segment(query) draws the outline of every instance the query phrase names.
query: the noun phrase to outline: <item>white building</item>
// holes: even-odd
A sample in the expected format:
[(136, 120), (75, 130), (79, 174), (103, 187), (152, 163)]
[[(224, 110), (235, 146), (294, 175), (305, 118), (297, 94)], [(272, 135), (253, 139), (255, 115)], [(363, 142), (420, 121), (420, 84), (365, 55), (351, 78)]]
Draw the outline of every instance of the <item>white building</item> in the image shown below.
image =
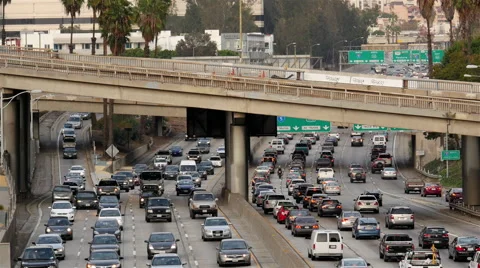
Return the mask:
[[(60, 30), (50, 30), (46, 32), (21, 32), (20, 36), (21, 40), (19, 45), (23, 47), (40, 48), (46, 48), (68, 53), (70, 41), (70, 33), (61, 33)], [(74, 53), (81, 54), (91, 54), (91, 43), (92, 33), (74, 33), (73, 37)], [(170, 31), (163, 31), (159, 34), (157, 45), (164, 49), (171, 50), (175, 50), (177, 43), (185, 37), (183, 36), (172, 36)], [(130, 42), (126, 44), (126, 49), (135, 48), (144, 48), (145, 42), (140, 31), (136, 31), (131, 33), (129, 37)], [(211, 41), (217, 42), (217, 48), (221, 48), (221, 37), (218, 30), (207, 30), (204, 32), (210, 34)], [(103, 40), (100, 33), (96, 32), (96, 46), (97, 54), (103, 54)], [(154, 50), (154, 42), (150, 42), (150, 49)], [(108, 54), (112, 53), (108, 48)]]

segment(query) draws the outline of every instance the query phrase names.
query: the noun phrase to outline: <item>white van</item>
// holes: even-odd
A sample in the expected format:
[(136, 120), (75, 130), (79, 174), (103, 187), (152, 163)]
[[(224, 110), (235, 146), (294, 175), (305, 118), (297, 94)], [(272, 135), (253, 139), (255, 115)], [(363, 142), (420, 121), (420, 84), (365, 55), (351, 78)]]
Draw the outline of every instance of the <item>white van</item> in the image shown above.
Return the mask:
[(310, 245), (308, 249), (308, 257), (313, 260), (318, 257), (334, 257), (339, 259), (343, 259), (343, 238), (340, 232), (336, 230), (314, 230), (311, 236)]
[(385, 135), (375, 135), (374, 137), (373, 135), (372, 142), (373, 140), (373, 145), (386, 145), (386, 139)]
[(197, 170), (197, 166), (195, 161), (193, 160), (182, 160), (179, 166), (179, 167), (180, 174), (185, 174), (191, 172), (196, 172)]
[(278, 153), (284, 154), (285, 148), (284, 140), (282, 139), (272, 139), (271, 143), (270, 141), (271, 148), (276, 149)]

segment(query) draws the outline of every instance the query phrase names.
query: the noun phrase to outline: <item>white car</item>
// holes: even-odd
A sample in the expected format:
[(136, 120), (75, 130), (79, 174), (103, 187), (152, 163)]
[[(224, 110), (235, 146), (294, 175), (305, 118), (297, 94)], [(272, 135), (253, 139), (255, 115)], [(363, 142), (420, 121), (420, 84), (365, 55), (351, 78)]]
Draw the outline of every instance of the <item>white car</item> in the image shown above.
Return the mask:
[(98, 219), (113, 219), (117, 220), (118, 224), (120, 225), (120, 229), (123, 230), (123, 218), (124, 214), (121, 214), (120, 210), (117, 208), (104, 208), (102, 209), (101, 209), (98, 215)]
[(341, 195), (341, 188), (338, 182), (332, 181), (330, 181), (326, 183), (323, 188), (323, 192), (326, 194), (336, 194)]
[(69, 173), (75, 173), (80, 174), (84, 179), (85, 177), (85, 168), (83, 166), (79, 165), (73, 165), (69, 170), (68, 174)]
[(209, 161), (211, 161), (213, 167), (222, 167), (223, 163), (222, 162), (222, 158), (219, 156), (211, 156), (209, 159)]
[(61, 216), (67, 217), (70, 221), (74, 221), (76, 209), (76, 207), (72, 205), (69, 201), (55, 201), (49, 208), (51, 209), (50, 213), (50, 217)]
[(67, 121), (67, 123), (73, 124), (71, 125), (76, 129), (81, 129), (83, 126), (83, 119), (78, 115), (71, 115)]
[(351, 137), (358, 136), (363, 136), (363, 133), (361, 132), (352, 132), (351, 135)]
[(161, 169), (165, 168), (168, 164), (168, 159), (165, 157), (156, 157), (153, 162), (154, 163), (154, 167), (157, 169)]
[(292, 205), (292, 206), (296, 205), (295, 203), (289, 200), (281, 200), (277, 201), (273, 209), (273, 217), (276, 218), (277, 218), (277, 214), (280, 208), (285, 205)]
[(61, 133), (62, 133), (62, 137), (69, 136), (77, 137), (76, 136), (75, 129), (73, 128), (62, 128)]
[(333, 178), (335, 173), (333, 169), (331, 168), (321, 168), (318, 170), (317, 177), (317, 183), (320, 183), (320, 179), (329, 178)]
[(339, 142), (340, 140), (340, 134), (338, 133), (329, 133), (328, 136), (331, 137), (335, 137)]

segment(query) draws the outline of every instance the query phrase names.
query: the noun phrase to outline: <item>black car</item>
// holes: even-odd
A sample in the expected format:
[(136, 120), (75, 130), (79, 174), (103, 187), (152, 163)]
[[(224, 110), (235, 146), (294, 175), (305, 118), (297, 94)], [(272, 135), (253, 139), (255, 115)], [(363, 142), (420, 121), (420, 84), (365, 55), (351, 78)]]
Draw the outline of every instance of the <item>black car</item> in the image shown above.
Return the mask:
[(420, 232), (418, 239), (419, 242), (419, 246), (423, 248), (423, 249), (430, 248), (433, 244), (437, 248), (448, 248), (449, 242), (449, 237), (448, 232), (444, 227), (432, 226), (425, 226)]
[(208, 144), (209, 145), (202, 143), (200, 145), (199, 143), (197, 147), (201, 154), (209, 154), (210, 152), (210, 145)]
[(210, 169), (206, 166), (197, 166), (197, 171), (200, 176), (202, 180), (207, 180), (208, 176), (208, 169)]
[(137, 177), (144, 171), (148, 169), (148, 165), (144, 164), (136, 164), (133, 168), (133, 173), (135, 177)]
[(333, 162), (328, 158), (319, 158), (315, 160), (315, 165), (317, 173), (319, 169), (322, 168), (333, 168)]
[(313, 231), (313, 230), (317, 230), (319, 229), (318, 220), (317, 220), (312, 216), (298, 216), (293, 220), (292, 225), (295, 228), (291, 228), (291, 232), (294, 237), (299, 236), (303, 236), (310, 237)]
[(214, 175), (214, 168), (212, 162), (207, 160), (208, 161), (202, 161), (197, 165), (197, 169), (199, 167), (206, 167), (207, 174), (210, 175)]
[(95, 237), (95, 235), (104, 234), (114, 234), (118, 241), (121, 241), (121, 228), (116, 219), (97, 219), (96, 224), (90, 228), (93, 230), (93, 237)]
[(98, 202), (97, 213), (102, 209), (105, 208), (116, 208), (121, 209), (121, 204), (120, 206), (121, 201), (120, 201), (114, 196), (101, 196)]
[(478, 237), (470, 236), (463, 236), (459, 237), (455, 237), (449, 245), (448, 252), (449, 258), (452, 258), (454, 262), (462, 259), (464, 260), (469, 257), (473, 258), (476, 252), (480, 250), (480, 240)]
[(46, 224), (43, 225), (47, 228), (45, 228), (45, 233), (48, 234), (59, 234), (62, 238), (64, 240), (73, 240), (73, 229), (70, 227), (74, 224), (69, 221), (67, 217), (61, 216), (57, 216), (55, 217), (50, 217)]
[(324, 142), (329, 142), (333, 143), (333, 144), (335, 147), (338, 146), (338, 139), (336, 137), (330, 136), (326, 138)]
[(288, 215), (285, 220), (285, 228), (290, 229), (291, 229), (292, 225), (292, 223), (295, 219), (296, 217), (303, 216), (309, 216), (311, 215), (309, 211), (305, 209), (294, 209), (289, 211)]
[(363, 195), (371, 195), (375, 196), (378, 202), (379, 202), (379, 206), (383, 206), (383, 195), (380, 191), (376, 190), (367, 190), (363, 192)]
[(293, 196), (293, 197), (296, 201), (298, 203), (302, 200), (303, 200), (305, 193), (308, 187), (313, 187), (314, 185), (310, 183), (298, 183), (300, 184), (296, 184), (294, 189)]
[(122, 242), (119, 242), (114, 234), (100, 234), (94, 236), (92, 241), (88, 243), (90, 246), (90, 253), (95, 250), (106, 249), (115, 250), (119, 256), (120, 254), (120, 243)]
[(167, 165), (164, 170), (164, 179), (169, 180), (176, 180), (178, 175), (179, 175), (179, 166), (177, 165)]
[(145, 243), (147, 243), (147, 255), (148, 259), (152, 259), (155, 254), (168, 253), (177, 253), (177, 247), (178, 249), (177, 243), (179, 240), (174, 237), (173, 233), (169, 232), (155, 232), (151, 233), (148, 240), (145, 240)]
[(133, 190), (135, 186), (134, 183), (135, 176), (134, 176), (133, 172), (129, 171), (119, 171), (114, 175), (122, 175), (126, 176), (130, 186), (130, 190), (131, 189)]
[(63, 149), (63, 159), (77, 159), (77, 152), (76, 148), (68, 147)]
[(123, 175), (119, 175), (116, 174), (111, 176), (111, 178), (114, 180), (116, 180), (121, 190), (126, 190), (124, 191), (129, 192), (130, 188), (130, 184), (129, 184), (127, 176)]
[(20, 263), (20, 267), (22, 268), (39, 267), (58, 268), (59, 264), (52, 246), (30, 246), (24, 250), (22, 256), (17, 259)]
[(75, 205), (77, 209), (85, 208), (90, 209), (88, 208), (93, 208), (97, 209), (99, 205), (97, 194), (93, 191), (78, 191), (75, 197), (74, 202)]
[(160, 197), (159, 193), (154, 191), (143, 191), (145, 192), (141, 192), (139, 196), (139, 208), (144, 208), (145, 204), (148, 200), (148, 198), (153, 197)]
[(103, 249), (99, 250), (96, 250), (91, 252), (89, 257), (84, 259), (88, 262), (87, 263), (86, 267), (110, 267), (121, 268), (121, 264), (120, 260), (124, 258), (120, 256), (116, 253), (118, 252), (112, 249)]
[(172, 214), (172, 209), (173, 205), (170, 201), (169, 199), (161, 197), (150, 197), (145, 205), (145, 219), (148, 223), (149, 222), (153, 220), (162, 220), (164, 219), (171, 223), (173, 217)]
[(176, 195), (179, 196), (180, 194), (184, 194), (189, 195), (193, 188), (194, 190), (195, 186), (195, 183), (192, 181), (194, 180), (186, 179), (185, 180), (181, 180), (176, 183)]
[(335, 199), (323, 199), (321, 204), (319, 204), (318, 209), (318, 216), (322, 217), (328, 215), (337, 215), (339, 216), (342, 212), (342, 205), (340, 201)]

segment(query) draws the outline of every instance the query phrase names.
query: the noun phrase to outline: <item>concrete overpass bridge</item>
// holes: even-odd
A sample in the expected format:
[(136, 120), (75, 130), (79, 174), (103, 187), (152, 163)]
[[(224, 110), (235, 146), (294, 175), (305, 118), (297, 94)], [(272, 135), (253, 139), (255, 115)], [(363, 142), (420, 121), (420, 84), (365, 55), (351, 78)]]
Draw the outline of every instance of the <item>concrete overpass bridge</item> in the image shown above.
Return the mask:
[(227, 119), (231, 128), (229, 135), (231, 142), (226, 144), (235, 154), (228, 160), (227, 165), (234, 168), (232, 173), (227, 174), (227, 184), (232, 192), (247, 194), (247, 181), (246, 152), (246, 135), (245, 126), (240, 123), (247, 113), (270, 115), (286, 115), (303, 118), (349, 123), (356, 123), (408, 128), (429, 131), (454, 133), (463, 135), (464, 182), (465, 188), (465, 202), (471, 205), (480, 205), (480, 198), (476, 193), (476, 189), (480, 188), (480, 184), (477, 178), (480, 155), (480, 127), (480, 102), (473, 98), (440, 97), (429, 94), (421, 94), (417, 91), (429, 91), (421, 89), (403, 90), (407, 93), (375, 91), (372, 87), (366, 89), (326, 88), (303, 81), (291, 81), (217, 75), (184, 71), (174, 71), (116, 65), (109, 65), (42, 57), (29, 57), (6, 54), (0, 54), (0, 83), (2, 87), (28, 91), (37, 89), (58, 94), (74, 94), (92, 97), (173, 106), (202, 108), (229, 111), (230, 115)]

